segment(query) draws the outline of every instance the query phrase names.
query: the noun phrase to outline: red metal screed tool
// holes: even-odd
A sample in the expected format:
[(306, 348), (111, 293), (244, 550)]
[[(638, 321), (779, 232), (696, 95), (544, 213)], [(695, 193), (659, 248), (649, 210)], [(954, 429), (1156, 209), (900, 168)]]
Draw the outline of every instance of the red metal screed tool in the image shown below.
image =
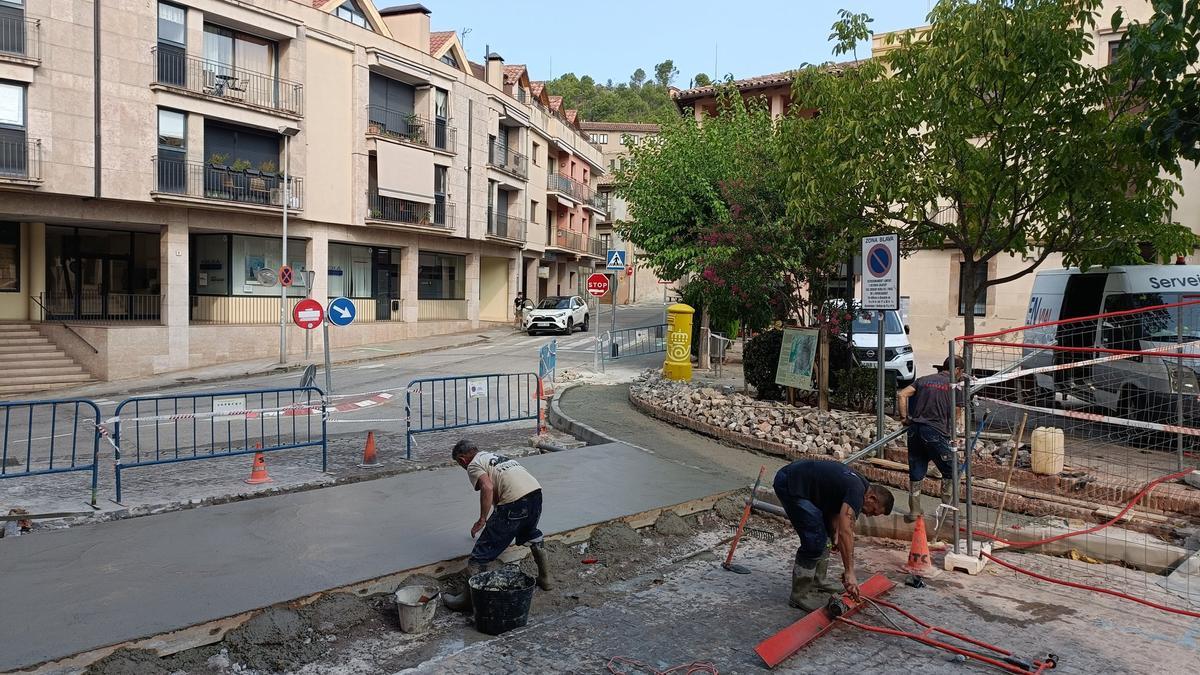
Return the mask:
[(740, 565), (735, 565), (732, 563), (733, 557), (750, 514), (752, 504), (765, 471), (765, 466), (760, 466), (760, 470), (750, 496), (745, 505), (743, 514), (738, 525), (726, 559), (722, 565), (724, 569), (740, 574), (749, 574), (750, 570), (744, 566)]

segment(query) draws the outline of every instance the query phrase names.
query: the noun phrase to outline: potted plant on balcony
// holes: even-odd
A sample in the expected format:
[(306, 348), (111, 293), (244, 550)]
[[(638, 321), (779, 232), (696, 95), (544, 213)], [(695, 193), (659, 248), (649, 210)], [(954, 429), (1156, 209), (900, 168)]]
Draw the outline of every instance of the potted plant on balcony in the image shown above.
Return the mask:
[(406, 136), (410, 142), (421, 144), (424, 143), (424, 136), (425, 130), (423, 122), (420, 117), (414, 114), (410, 114), (405, 117), (406, 129)]
[(248, 160), (242, 159), (237, 159), (229, 166), (232, 171), (245, 173), (252, 168), (252, 164)]
[(382, 219), (383, 215), (381, 210), (377, 209), (370, 209), (369, 216), (371, 219), (378, 220)]
[(209, 159), (209, 163), (212, 168), (219, 171), (227, 171), (228, 154), (220, 153), (213, 153)]
[(368, 133), (370, 135), (382, 135), (384, 132), (384, 126), (380, 121), (369, 120)]

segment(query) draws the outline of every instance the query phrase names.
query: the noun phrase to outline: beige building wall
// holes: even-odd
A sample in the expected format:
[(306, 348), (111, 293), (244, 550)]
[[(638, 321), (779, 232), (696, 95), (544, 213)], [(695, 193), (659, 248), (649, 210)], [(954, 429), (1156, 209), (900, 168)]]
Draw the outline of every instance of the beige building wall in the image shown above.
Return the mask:
[(509, 305), (511, 298), (509, 291), (509, 260), (504, 258), (483, 257), (481, 263), (479, 284), (480, 306), (479, 314), (481, 320), (490, 321), (503, 321), (507, 320), (511, 312)]

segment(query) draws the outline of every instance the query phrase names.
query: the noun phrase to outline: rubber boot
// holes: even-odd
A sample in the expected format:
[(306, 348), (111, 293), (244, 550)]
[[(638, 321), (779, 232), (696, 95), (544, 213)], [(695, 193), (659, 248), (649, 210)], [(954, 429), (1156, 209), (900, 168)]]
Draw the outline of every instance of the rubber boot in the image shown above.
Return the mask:
[(831, 594), (835, 594), (842, 590), (842, 585), (826, 579), (829, 563), (830, 554), (828, 548), (823, 555), (817, 561), (815, 572), (815, 584), (818, 590)]
[(549, 591), (553, 589), (554, 585), (551, 579), (551, 571), (545, 551), (543, 542), (530, 543), (531, 553), (538, 569), (537, 580), (538, 587), (545, 591)]
[(909, 513), (903, 517), (906, 523), (915, 523), (917, 519), (923, 515), (923, 508), (921, 500), (922, 494), (920, 488), (921, 483), (916, 481), (910, 481), (909, 486), (909, 497), (908, 495)]
[(951, 503), (953, 495), (952, 489), (953, 487), (953, 481), (949, 478), (943, 478), (941, 482), (941, 498), (943, 503), (953, 506), (957, 506)]
[(824, 607), (831, 594), (822, 592), (816, 587), (816, 572), (817, 560), (795, 561), (793, 568), (792, 586), (789, 601), (790, 606), (810, 612)]
[(467, 565), (466, 574), (466, 578), (462, 592), (458, 594), (442, 593), (443, 603), (447, 609), (457, 612), (471, 612), (473, 608), (471, 598), (470, 587), (468, 582), (471, 577), (484, 571), (485, 566), (471, 563)]

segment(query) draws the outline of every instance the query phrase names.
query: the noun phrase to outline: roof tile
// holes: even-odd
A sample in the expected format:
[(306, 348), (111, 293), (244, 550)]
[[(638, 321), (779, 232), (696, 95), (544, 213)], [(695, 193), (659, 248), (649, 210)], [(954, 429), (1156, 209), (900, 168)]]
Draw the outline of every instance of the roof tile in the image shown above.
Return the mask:
[(451, 38), (455, 36), (455, 31), (438, 31), (430, 33), (429, 53), (433, 55), (439, 52)]
[[(754, 89), (789, 84), (794, 78), (797, 70), (791, 70), (746, 78), (732, 81), (732, 84), (740, 90)], [(671, 91), (671, 97), (677, 100), (689, 100), (713, 95), (724, 82), (716, 82), (711, 85), (683, 90)], [(839, 72), (856, 63), (854, 60), (845, 62), (828, 64), (823, 67), (830, 72)]]
[(527, 73), (526, 66), (517, 64), (513, 65), (504, 65), (504, 84), (514, 84), (518, 82), (522, 73)]
[(588, 131), (634, 132), (653, 133), (657, 133), (661, 130), (659, 124), (647, 123), (615, 122), (603, 122), (581, 121), (580, 125), (583, 130)]

